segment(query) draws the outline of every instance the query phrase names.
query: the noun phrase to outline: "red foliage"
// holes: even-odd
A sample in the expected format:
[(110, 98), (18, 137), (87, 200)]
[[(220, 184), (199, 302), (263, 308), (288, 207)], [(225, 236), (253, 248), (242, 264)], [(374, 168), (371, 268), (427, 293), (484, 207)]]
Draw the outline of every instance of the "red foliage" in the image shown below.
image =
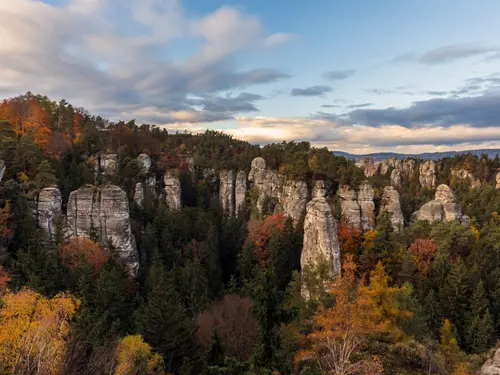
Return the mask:
[(438, 247), (436, 243), (431, 239), (416, 239), (411, 245), (409, 249), (413, 253), (417, 260), (424, 273), (427, 273), (434, 254)]
[(0, 266), (0, 296), (2, 295), (6, 287), (6, 284), (11, 280), (8, 276), (7, 272)]
[(255, 247), (254, 253), (261, 267), (263, 267), (267, 261), (269, 255), (267, 247), (268, 241), (270, 236), (274, 230), (283, 230), (284, 228), (285, 218), (283, 213), (276, 213), (264, 219), (263, 221), (259, 220), (253, 220), (248, 223), (248, 234), (247, 241), (250, 241)]
[(101, 245), (93, 242), (88, 238), (75, 237), (68, 243), (61, 246), (60, 250), (62, 258), (64, 264), (71, 269), (73, 269), (80, 265), (85, 260), (91, 266), (94, 276), (98, 274), (109, 258), (109, 252)]
[(340, 222), (337, 227), (339, 244), (343, 254), (351, 254), (355, 257), (360, 248), (363, 241), (363, 235), (360, 229), (352, 227), (345, 223)]

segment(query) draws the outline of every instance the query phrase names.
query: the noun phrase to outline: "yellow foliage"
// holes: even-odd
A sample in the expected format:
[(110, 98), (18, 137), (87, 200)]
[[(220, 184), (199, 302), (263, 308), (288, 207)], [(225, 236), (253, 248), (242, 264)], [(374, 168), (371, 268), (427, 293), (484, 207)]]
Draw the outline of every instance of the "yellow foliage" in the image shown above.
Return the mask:
[(471, 226), (470, 229), (473, 234), (474, 234), (476, 241), (479, 241), (480, 237), (480, 233), (478, 229), (474, 226)]
[(472, 375), (474, 374), (470, 369), (468, 365), (464, 364), (459, 364), (461, 365), (456, 366), (454, 370), (450, 375)]
[(453, 334), (453, 328), (451, 322), (447, 319), (445, 319), (440, 329), (440, 349), (444, 352), (449, 354), (456, 353), (459, 351), (458, 345), (456, 340)]
[(159, 354), (153, 353), (150, 345), (144, 342), (141, 335), (130, 335), (123, 338), (118, 345), (116, 352), (116, 357), (117, 365), (113, 375), (163, 375), (163, 359)]
[(59, 373), (64, 359), (67, 341), (70, 331), (70, 322), (80, 305), (80, 301), (76, 299), (69, 294), (63, 293), (49, 299), (29, 289), (24, 289), (16, 293), (8, 292), (1, 298), (0, 321), (0, 373), (34, 373), (34, 368), (38, 369), (36, 373), (50, 375)]
[(375, 244), (377, 233), (375, 230), (370, 230), (372, 231), (367, 231), (364, 235), (364, 239), (362, 245), (362, 246), (365, 251), (371, 249)]

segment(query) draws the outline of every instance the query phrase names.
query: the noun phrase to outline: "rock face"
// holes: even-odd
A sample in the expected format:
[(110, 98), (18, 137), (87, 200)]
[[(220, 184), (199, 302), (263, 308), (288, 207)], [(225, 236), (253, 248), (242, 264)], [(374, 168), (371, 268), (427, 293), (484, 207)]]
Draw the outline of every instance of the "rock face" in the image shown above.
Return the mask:
[(258, 196), (256, 205), (258, 213), (262, 214), (264, 202), (265, 202), (266, 198), (280, 199), (281, 190), (281, 178), (277, 171), (275, 171), (266, 167), (266, 161), (260, 157), (256, 157), (251, 164), (251, 168), (248, 179), (252, 184), (252, 188), (256, 188)]
[(360, 168), (363, 170), (366, 177), (371, 177), (376, 174), (376, 169), (374, 159), (370, 158), (364, 158), (360, 159)]
[[(137, 183), (135, 188), (134, 197), (134, 201), (138, 206), (142, 207), (143, 205), (145, 194), (145, 190), (149, 189), (153, 196), (156, 196), (156, 180), (155, 176), (149, 176), (142, 182)], [(150, 169), (152, 164), (151, 159), (147, 154), (144, 153), (139, 155), (137, 159), (142, 168), (143, 174), (147, 174)]]
[(372, 187), (369, 183), (365, 181), (359, 187), (357, 198), (360, 209), (360, 215), (361, 227), (362, 231), (366, 231), (373, 230), (375, 226), (375, 205), (373, 200), (374, 198), (374, 191)]
[(391, 186), (396, 187), (400, 187), (402, 183), (402, 175), (401, 170), (397, 169), (393, 169), (393, 170), (390, 177)]
[(305, 212), (307, 203), (309, 199), (309, 193), (308, 186), (306, 181), (300, 181), (288, 180), (283, 187), (283, 190), (280, 201), (284, 214), (292, 219), (295, 225), (297, 224), (304, 213)]
[(116, 154), (101, 154), (99, 157), (99, 168), (100, 172), (106, 176), (114, 176), (116, 173), (118, 159), (118, 155)]
[(132, 274), (136, 275), (139, 266), (137, 249), (135, 239), (131, 232), (128, 200), (125, 192), (119, 187), (112, 185), (106, 185), (101, 188), (91, 185), (85, 185), (76, 191), (72, 192), (69, 197), (67, 213), (68, 223), (71, 235), (90, 238), (91, 236), (96, 235), (106, 244), (108, 240), (116, 250), (120, 257), (128, 266)]
[(142, 207), (144, 202), (144, 187), (143, 183), (140, 182), (136, 184), (134, 194), (134, 202), (140, 207)]
[(234, 175), (234, 171), (230, 170), (222, 170), (219, 175), (220, 182), (219, 189), (219, 198), (221, 206), (224, 212), (229, 215), (233, 215), (235, 208), (234, 193), (235, 189), (234, 182), (235, 184)]
[(321, 180), (315, 180), (314, 183), (312, 190), (312, 198), (321, 197), (325, 197), (326, 195), (326, 191), (327, 187), (326, 186), (325, 181)]
[(452, 169), (451, 171), (451, 175), (461, 181), (468, 183), (470, 188), (474, 188), (479, 187), (481, 186), (481, 182), (480, 180), (475, 178), (472, 173), (464, 169)]
[(150, 156), (144, 153), (141, 153), (137, 158), (137, 159), (139, 163), (142, 167), (143, 172), (146, 173), (150, 170), (152, 163)]
[(420, 165), (420, 171), (419, 180), (422, 187), (425, 187), (431, 189), (435, 187), (436, 183), (436, 164), (433, 160), (429, 160)]
[(2, 160), (0, 160), (0, 182), (1, 182), (3, 177), (6, 170), (5, 162)]
[(390, 186), (384, 188), (381, 204), (381, 212), (387, 212), (391, 214), (391, 222), (392, 228), (396, 231), (400, 230), (404, 225), (404, 218), (401, 209), (399, 198), (399, 194), (395, 188)]
[(179, 178), (170, 170), (165, 172), (164, 179), (164, 183), (165, 187), (164, 189), (167, 205), (171, 210), (179, 210), (181, 207), (181, 186)]
[(338, 194), (340, 202), (342, 219), (350, 226), (359, 229), (361, 226), (361, 212), (359, 204), (357, 200), (357, 195), (355, 191), (350, 189), (348, 185), (344, 185), (339, 188), (337, 195)]
[[(496, 189), (500, 189), (500, 171), (496, 176)], [(0, 175), (1, 177), (1, 172), (0, 171)], [(1, 181), (1, 178), (0, 179)]]
[(482, 367), (479, 374), (482, 375), (500, 375), (500, 349), (497, 349), (493, 357), (486, 361), (484, 365)]
[(238, 171), (236, 175), (235, 188), (235, 211), (236, 215), (239, 215), (245, 203), (247, 186), (247, 177), (245, 171)]
[(307, 211), (304, 224), (304, 237), (303, 248), (301, 258), (301, 268), (309, 264), (313, 265), (317, 264), (323, 260), (328, 262), (331, 276), (336, 276), (340, 274), (341, 265), (340, 264), (340, 249), (337, 234), (337, 226), (330, 207), (324, 197), (318, 197), (312, 199), (307, 205), (306, 211)]
[(434, 200), (431, 201), (423, 205), (418, 212), (413, 213), (413, 220), (426, 220), (431, 223), (445, 221), (459, 221), (468, 226), (470, 219), (462, 214), (460, 206), (456, 201), (454, 193), (447, 185), (442, 184), (437, 187)]
[(55, 226), (53, 220), (57, 217), (61, 215), (62, 198), (60, 190), (56, 187), (48, 187), (41, 190), (38, 197), (37, 208), (37, 215), (38, 223), (39, 227), (43, 229), (49, 236), (53, 236), (55, 233)]

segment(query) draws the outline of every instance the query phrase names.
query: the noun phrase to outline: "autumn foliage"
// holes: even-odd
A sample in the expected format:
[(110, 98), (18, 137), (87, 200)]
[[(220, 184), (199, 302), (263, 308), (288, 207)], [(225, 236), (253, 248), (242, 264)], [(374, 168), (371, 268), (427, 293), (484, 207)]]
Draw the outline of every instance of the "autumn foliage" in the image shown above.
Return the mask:
[(248, 223), (248, 234), (247, 241), (251, 242), (254, 246), (254, 253), (261, 267), (263, 267), (269, 257), (269, 254), (267, 246), (269, 238), (274, 230), (283, 230), (284, 228), (285, 218), (283, 213), (277, 213), (267, 217), (263, 220), (253, 220)]
[(121, 339), (116, 350), (116, 367), (113, 375), (128, 375), (132, 374), (143, 375), (164, 375), (163, 367), (164, 363), (162, 358), (158, 353), (153, 353), (150, 345), (144, 342), (141, 335), (130, 335)]
[(69, 294), (63, 293), (58, 295), (51, 299), (45, 297), (29, 289), (24, 289), (16, 293), (8, 292), (1, 298), (0, 321), (0, 374), (41, 374), (48, 375), (59, 374), (63, 363), (70, 329), (70, 322), (80, 306), (80, 302)]
[(417, 260), (420, 268), (425, 275), (428, 272), (433, 256), (437, 250), (438, 246), (432, 239), (416, 239), (410, 246), (410, 250), (413, 254)]
[(63, 262), (68, 268), (73, 269), (77, 267), (85, 261), (90, 265), (94, 274), (98, 274), (109, 258), (109, 251), (102, 246), (101, 244), (95, 243), (89, 239), (80, 237), (76, 237), (60, 247), (60, 251)]
[(338, 237), (340, 248), (343, 254), (351, 254), (356, 256), (363, 240), (363, 236), (361, 230), (358, 228), (353, 227), (344, 223), (340, 222), (337, 227)]
[(7, 271), (1, 266), (0, 267), (0, 296), (2, 295), (7, 286), (7, 283), (11, 280), (8, 275)]

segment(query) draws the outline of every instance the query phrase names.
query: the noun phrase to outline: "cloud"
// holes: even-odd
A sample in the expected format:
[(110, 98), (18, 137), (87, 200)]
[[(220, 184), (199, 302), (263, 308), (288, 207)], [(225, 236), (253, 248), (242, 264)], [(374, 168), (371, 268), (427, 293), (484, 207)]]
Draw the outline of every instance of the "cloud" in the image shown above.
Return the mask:
[[(244, 70), (237, 64), (236, 54), (255, 49), (255, 53), (270, 40), (275, 42), (286, 38), (279, 34), (269, 35), (258, 18), (231, 7), (223, 7), (201, 17), (187, 16), (178, 0), (72, 0), (58, 7), (36, 0), (1, 0), (0, 5), (0, 33), (3, 41), (0, 45), (0, 93), (10, 96), (29, 91), (46, 94), (55, 99), (62, 97), (113, 119), (126, 118), (135, 112), (146, 122), (151, 123), (161, 119), (185, 121), (214, 121), (257, 109), (255, 103), (259, 98), (248, 98), (247, 87), (265, 84), (288, 78), (287, 74), (279, 70), (266, 67), (256, 67)], [(203, 105), (199, 109), (188, 98), (193, 95), (203, 98)], [(108, 17), (107, 10), (112, 8), (122, 19)], [(178, 45), (189, 46), (189, 54), (179, 50)], [(191, 113), (180, 118), (173, 113)]]
[(313, 86), (305, 88), (295, 88), (291, 90), (291, 96), (322, 96), (326, 93), (334, 91), (331, 87), (323, 85), (316, 85), (318, 86)]
[(425, 64), (431, 65), (440, 64), (456, 61), (456, 60), (474, 56), (484, 54), (490, 52), (495, 51), (495, 49), (478, 46), (470, 44), (454, 44), (440, 47), (429, 51), (424, 54), (420, 57), (420, 61)]
[(375, 103), (362, 103), (360, 104), (356, 104), (348, 105), (347, 108), (352, 109), (362, 108), (365, 107), (371, 106)]
[(332, 70), (324, 73), (323, 76), (325, 79), (332, 80), (343, 80), (351, 76), (355, 73), (356, 70), (352, 69), (348, 70)]
[(321, 105), (322, 108), (339, 108), (343, 107), (339, 105), (325, 104), (326, 105)]
[(274, 47), (288, 42), (294, 38), (295, 36), (294, 34), (286, 33), (279, 33), (268, 36), (265, 40), (263, 44), (267, 47)]

